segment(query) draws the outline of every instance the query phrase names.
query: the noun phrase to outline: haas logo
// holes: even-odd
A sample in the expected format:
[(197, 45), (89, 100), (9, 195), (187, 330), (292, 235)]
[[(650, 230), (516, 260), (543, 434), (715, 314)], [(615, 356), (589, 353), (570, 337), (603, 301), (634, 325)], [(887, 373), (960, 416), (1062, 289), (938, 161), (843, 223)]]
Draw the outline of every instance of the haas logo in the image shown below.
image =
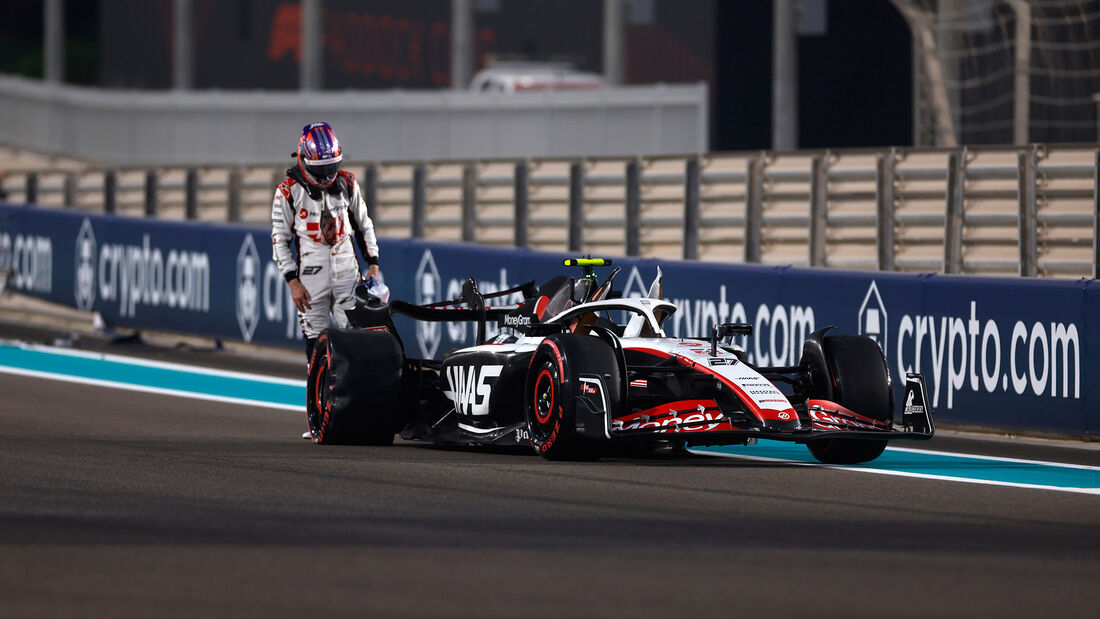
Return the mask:
[(451, 390), (444, 393), (454, 401), (456, 411), (462, 415), (488, 415), (488, 403), (492, 385), (500, 375), (503, 365), (485, 365), (480, 367), (472, 366), (451, 366), (446, 369), (446, 376)]

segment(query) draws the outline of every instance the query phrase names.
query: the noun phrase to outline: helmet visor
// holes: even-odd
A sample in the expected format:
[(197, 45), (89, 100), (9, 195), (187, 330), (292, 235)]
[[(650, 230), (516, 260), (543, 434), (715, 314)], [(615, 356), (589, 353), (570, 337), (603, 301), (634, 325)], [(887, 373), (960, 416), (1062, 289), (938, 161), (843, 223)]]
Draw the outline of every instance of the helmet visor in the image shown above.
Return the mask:
[(317, 184), (322, 186), (326, 186), (332, 183), (335, 179), (340, 168), (340, 162), (336, 162), (320, 165), (305, 165), (305, 171), (311, 175)]

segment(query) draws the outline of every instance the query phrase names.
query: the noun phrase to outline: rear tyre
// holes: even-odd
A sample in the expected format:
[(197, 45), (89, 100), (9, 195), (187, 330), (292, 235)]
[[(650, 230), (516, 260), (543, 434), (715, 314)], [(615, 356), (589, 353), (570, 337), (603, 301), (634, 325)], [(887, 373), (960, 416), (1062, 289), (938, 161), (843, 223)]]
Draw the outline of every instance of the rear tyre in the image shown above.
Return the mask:
[[(881, 421), (891, 422), (893, 417), (893, 401), (889, 369), (882, 351), (874, 340), (864, 336), (848, 335), (826, 336), (823, 341), (828, 374), (832, 382), (832, 400), (854, 412)], [(825, 438), (807, 442), (807, 446), (814, 457), (823, 463), (836, 464), (852, 464), (870, 461), (882, 454), (887, 444), (887, 440), (863, 439)]]
[(601, 444), (578, 433), (578, 414), (589, 416), (582, 424), (604, 423), (604, 419), (585, 410), (579, 410), (577, 397), (582, 375), (599, 376), (605, 393), (609, 416), (616, 409), (621, 398), (620, 373), (614, 350), (607, 343), (596, 337), (585, 335), (563, 334), (548, 337), (541, 342), (533, 355), (524, 390), (525, 414), (531, 444), (537, 453), (548, 459), (557, 460), (581, 460), (599, 458)]
[(329, 328), (322, 332), (316, 343), (311, 360), (307, 382), (307, 416), (313, 441), (320, 444), (392, 445), (402, 414), (402, 379), (405, 361), (403, 352), (393, 336), (385, 332)]

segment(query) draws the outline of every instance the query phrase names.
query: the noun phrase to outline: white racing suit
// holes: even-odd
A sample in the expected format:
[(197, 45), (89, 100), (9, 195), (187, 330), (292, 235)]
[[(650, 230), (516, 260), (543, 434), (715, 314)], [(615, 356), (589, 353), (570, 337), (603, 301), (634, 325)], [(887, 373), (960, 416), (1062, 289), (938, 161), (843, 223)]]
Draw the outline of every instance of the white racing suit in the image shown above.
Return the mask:
[[(326, 189), (319, 189), (305, 182), (294, 167), (288, 171), (288, 178), (276, 188), (272, 210), (272, 236), (274, 261), (288, 283), (295, 278), (299, 279), (311, 296), (311, 308), (298, 314), (303, 334), (307, 340), (307, 355), (312, 352), (312, 345), (323, 329), (331, 326), (330, 312), (338, 327), (346, 327), (348, 322), (344, 311), (354, 308), (354, 289), (361, 273), (353, 245), (354, 240), (367, 263), (378, 264), (378, 246), (372, 222), (368, 215), (359, 185), (351, 173), (341, 170), (335, 181)], [(292, 245), (296, 245), (298, 259), (294, 255)]]

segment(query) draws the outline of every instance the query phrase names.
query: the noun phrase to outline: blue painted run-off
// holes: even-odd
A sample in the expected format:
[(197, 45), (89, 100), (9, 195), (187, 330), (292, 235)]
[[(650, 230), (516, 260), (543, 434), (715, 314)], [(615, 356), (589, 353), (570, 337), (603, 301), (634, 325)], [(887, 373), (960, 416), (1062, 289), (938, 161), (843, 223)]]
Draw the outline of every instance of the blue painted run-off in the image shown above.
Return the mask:
[[(1040, 486), (1062, 488), (1100, 489), (1100, 467), (1079, 467), (1032, 461), (1017, 461), (979, 456), (887, 448), (886, 452), (872, 462), (848, 467), (874, 471), (893, 472), (922, 477), (963, 479), (981, 482)], [(757, 445), (697, 448), (695, 452), (771, 459), (805, 463), (818, 463), (804, 445), (762, 439)]]
[(107, 359), (51, 353), (46, 351), (4, 346), (0, 346), (0, 365), (32, 371), (50, 373), (95, 380), (116, 382), (145, 387), (180, 391), (213, 396), (300, 406), (304, 407), (305, 398), (304, 387), (271, 381), (206, 373), (197, 368), (193, 372), (183, 369), (158, 367)]

